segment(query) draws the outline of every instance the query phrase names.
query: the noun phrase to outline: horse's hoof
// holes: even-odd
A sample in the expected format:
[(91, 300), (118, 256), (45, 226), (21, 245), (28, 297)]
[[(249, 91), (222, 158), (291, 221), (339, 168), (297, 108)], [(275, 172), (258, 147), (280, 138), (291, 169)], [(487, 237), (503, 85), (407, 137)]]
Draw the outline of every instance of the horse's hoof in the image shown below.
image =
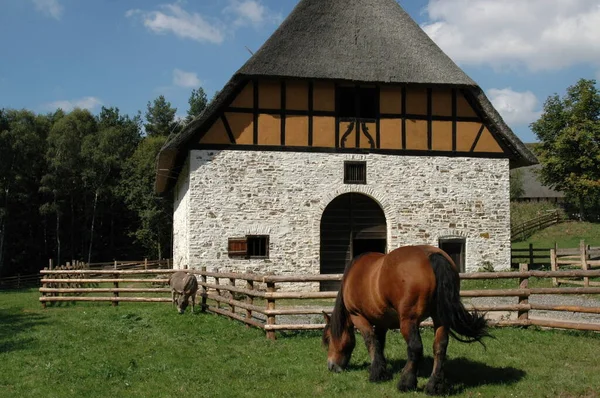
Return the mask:
[(414, 391), (417, 387), (417, 380), (416, 375), (410, 375), (408, 376), (402, 376), (398, 385), (398, 390), (402, 392)]
[(427, 384), (424, 391), (427, 395), (443, 395), (445, 391), (445, 385), (443, 381), (441, 380), (430, 380)]
[(369, 376), (369, 381), (374, 383), (378, 382), (387, 381), (391, 379), (392, 377), (392, 373), (387, 371), (388, 370), (381, 370), (383, 371), (375, 372), (371, 372)]

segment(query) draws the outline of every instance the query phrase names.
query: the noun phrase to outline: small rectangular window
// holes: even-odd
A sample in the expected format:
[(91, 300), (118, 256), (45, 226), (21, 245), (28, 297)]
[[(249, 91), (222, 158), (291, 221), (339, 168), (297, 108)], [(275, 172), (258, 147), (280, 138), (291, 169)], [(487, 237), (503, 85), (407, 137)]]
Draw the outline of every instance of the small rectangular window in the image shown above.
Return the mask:
[(344, 164), (344, 184), (367, 184), (366, 171), (366, 162), (362, 161), (345, 161)]
[(269, 255), (269, 235), (250, 235), (245, 237), (235, 238), (228, 238), (228, 254), (230, 257), (247, 258), (267, 258)]

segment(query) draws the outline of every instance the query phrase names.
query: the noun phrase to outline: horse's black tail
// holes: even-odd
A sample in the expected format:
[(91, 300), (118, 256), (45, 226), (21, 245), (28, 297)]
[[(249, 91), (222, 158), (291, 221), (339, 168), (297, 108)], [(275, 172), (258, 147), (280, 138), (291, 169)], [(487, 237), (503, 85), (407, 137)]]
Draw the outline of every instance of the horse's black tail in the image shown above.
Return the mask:
[(458, 273), (446, 257), (438, 253), (430, 254), (430, 260), (436, 279), (435, 303), (437, 316), (442, 325), (448, 330), (449, 334), (459, 341), (467, 343), (479, 342), (483, 345), (482, 339), (485, 337), (491, 337), (488, 331), (488, 326), (486, 321), (484, 315), (475, 311), (471, 313), (466, 310), (460, 299), (460, 282)]

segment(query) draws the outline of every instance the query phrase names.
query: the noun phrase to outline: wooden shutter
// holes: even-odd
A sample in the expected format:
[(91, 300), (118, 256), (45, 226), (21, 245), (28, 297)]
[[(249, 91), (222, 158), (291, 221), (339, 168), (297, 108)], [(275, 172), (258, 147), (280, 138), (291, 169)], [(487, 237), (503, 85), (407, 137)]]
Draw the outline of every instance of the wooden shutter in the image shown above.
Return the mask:
[(241, 238), (228, 238), (228, 255), (231, 257), (247, 257), (247, 240), (246, 236)]

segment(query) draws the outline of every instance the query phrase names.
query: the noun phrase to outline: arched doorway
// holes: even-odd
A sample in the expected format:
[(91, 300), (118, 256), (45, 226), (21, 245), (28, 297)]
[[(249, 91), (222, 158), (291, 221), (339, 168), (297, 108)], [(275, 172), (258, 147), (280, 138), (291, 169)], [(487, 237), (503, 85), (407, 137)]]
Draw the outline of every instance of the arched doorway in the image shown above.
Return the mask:
[[(346, 264), (354, 257), (365, 252), (380, 252), (385, 253), (387, 244), (387, 225), (384, 212), (376, 201), (365, 195), (357, 193), (349, 193), (338, 196), (325, 208), (322, 216), (320, 228), (320, 274), (332, 274), (343, 273)], [(321, 282), (321, 290), (335, 290), (339, 288), (339, 282)]]

